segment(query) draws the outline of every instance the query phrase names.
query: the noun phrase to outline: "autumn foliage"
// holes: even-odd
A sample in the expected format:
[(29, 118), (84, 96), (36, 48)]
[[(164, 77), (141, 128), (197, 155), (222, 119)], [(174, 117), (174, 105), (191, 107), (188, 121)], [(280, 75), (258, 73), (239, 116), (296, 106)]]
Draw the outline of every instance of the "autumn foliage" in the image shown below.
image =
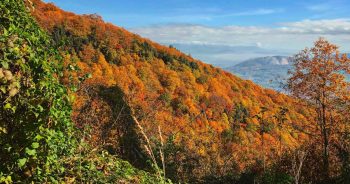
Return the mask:
[(337, 170), (341, 164), (336, 159), (338, 158), (334, 155), (339, 155), (343, 154), (345, 141), (343, 136), (348, 134), (347, 120), (350, 95), (350, 83), (345, 78), (345, 74), (350, 74), (350, 60), (346, 54), (340, 54), (337, 46), (328, 42), (326, 39), (321, 38), (315, 42), (315, 47), (301, 51), (295, 58), (294, 67), (295, 70), (290, 72), (291, 76), (288, 82), (288, 87), (292, 95), (309, 102), (310, 107), (314, 108), (316, 113), (315, 120), (315, 125), (304, 130), (314, 134), (313, 138), (315, 142), (320, 143), (322, 151), (322, 159), (323, 163), (322, 174), (319, 178), (324, 178), (329, 182), (330, 178), (337, 174)]
[[(137, 140), (138, 135), (132, 117), (136, 117), (149, 137), (157, 137), (159, 125), (167, 143), (164, 145), (168, 176), (175, 181), (202, 181), (211, 176), (219, 177), (234, 173), (250, 172), (259, 172), (270, 166), (285, 153), (295, 149), (309, 139), (309, 134), (299, 130), (309, 123), (314, 121), (315, 111), (302, 103), (288, 96), (269, 89), (265, 89), (251, 82), (239, 78), (229, 73), (197, 60), (188, 55), (182, 53), (175, 48), (161, 45), (105, 22), (98, 15), (78, 15), (60, 10), (52, 4), (48, 4), (35, 0), (33, 13), (40, 25), (49, 32), (57, 45), (63, 46), (61, 52), (64, 56), (66, 65), (75, 64), (81, 69), (71, 73), (67, 72), (61, 81), (78, 80), (82, 76), (91, 74), (91, 78), (84, 81), (75, 92), (75, 99), (73, 118), (79, 127), (92, 129), (90, 143), (96, 146), (100, 146), (140, 167), (147, 167), (144, 151)], [(153, 138), (155, 146), (159, 145), (159, 140)]]

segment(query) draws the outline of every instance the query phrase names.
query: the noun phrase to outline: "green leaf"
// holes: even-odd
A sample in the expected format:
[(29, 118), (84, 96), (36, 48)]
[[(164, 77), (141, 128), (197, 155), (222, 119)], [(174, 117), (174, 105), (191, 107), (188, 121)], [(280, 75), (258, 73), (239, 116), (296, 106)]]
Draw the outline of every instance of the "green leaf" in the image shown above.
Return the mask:
[(1, 86), (3, 87), (0, 87), (0, 89), (2, 93), (6, 93), (6, 90), (5, 86)]
[(0, 132), (1, 132), (6, 134), (7, 132), (6, 128), (2, 127), (0, 127)]
[(40, 135), (36, 135), (35, 138), (35, 139), (39, 141), (40, 140), (44, 138), (44, 137)]
[(20, 166), (20, 168), (24, 166), (27, 160), (26, 158), (21, 158), (23, 159), (18, 159), (18, 164), (17, 162), (18, 166), (19, 168)]
[(39, 112), (43, 112), (44, 108), (40, 105), (38, 105)]
[(74, 93), (75, 92), (79, 89), (75, 86), (72, 86), (71, 89)]
[(26, 147), (25, 151), (28, 155), (32, 156), (36, 155), (36, 150), (27, 148)]
[(9, 67), (8, 63), (4, 61), (2, 62), (1, 63), (1, 64), (3, 68), (8, 69)]
[(7, 103), (4, 107), (5, 111), (7, 109), (11, 109), (11, 107), (12, 107), (10, 103)]
[(37, 142), (33, 142), (31, 146), (33, 147), (31, 148), (37, 149), (39, 147), (39, 143)]
[(11, 109), (14, 114), (17, 108), (16, 106), (13, 106)]

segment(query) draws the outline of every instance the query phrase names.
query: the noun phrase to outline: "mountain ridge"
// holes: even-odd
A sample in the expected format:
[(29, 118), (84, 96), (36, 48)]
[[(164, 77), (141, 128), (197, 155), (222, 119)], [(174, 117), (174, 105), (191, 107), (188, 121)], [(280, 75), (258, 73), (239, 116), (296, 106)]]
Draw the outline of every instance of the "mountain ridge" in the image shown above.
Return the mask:
[[(241, 77), (244, 79), (251, 80), (256, 83), (266, 88), (274, 89), (280, 91), (284, 91), (282, 87), (288, 77), (288, 71), (293, 69), (293, 56), (283, 56), (277, 55), (275, 56), (269, 56), (253, 58), (243, 61), (233, 66), (224, 68), (224, 70), (228, 71)], [(350, 56), (350, 54), (346, 55)]]
[[(269, 89), (265, 89), (250, 81), (244, 80), (220, 69), (204, 63), (189, 56), (172, 47), (166, 47), (131, 33), (124, 29), (105, 22), (97, 15), (77, 15), (61, 10), (52, 4), (47, 4), (37, 0), (33, 0), (35, 7), (33, 14), (41, 26), (48, 31), (57, 45), (61, 45), (63, 55), (66, 65), (77, 63), (80, 69), (73, 73), (73, 78), (77, 79), (81, 76), (91, 74), (92, 78), (85, 80), (76, 93), (76, 99), (73, 110), (73, 119), (79, 127), (89, 126), (94, 130), (90, 136), (89, 142), (94, 146), (101, 146), (113, 154), (120, 156), (140, 168), (144, 168), (148, 165), (144, 158), (146, 154), (141, 145), (143, 141), (137, 141), (140, 133), (135, 124), (132, 117), (136, 118), (144, 128), (145, 134), (158, 138), (158, 128), (161, 127), (162, 134), (167, 142), (167, 173), (173, 181), (195, 182), (203, 181), (209, 175), (222, 176), (227, 175), (231, 172), (243, 173), (254, 167), (259, 168), (260, 151), (260, 143), (264, 140), (269, 142), (266, 146), (266, 160), (271, 164), (279, 153), (274, 149), (279, 143), (279, 131), (283, 132), (284, 142), (286, 149), (293, 149), (307, 139), (307, 135), (303, 133), (291, 133), (291, 128), (286, 126), (284, 130), (277, 128), (272, 130), (261, 138), (259, 134), (260, 121), (254, 116), (262, 113), (261, 106), (270, 109), (264, 115), (271, 117), (283, 107), (288, 108), (290, 112), (286, 117), (290, 123), (302, 126), (309, 122), (311, 111), (288, 96)], [(270, 127), (276, 127), (277, 121), (271, 118)], [(69, 73), (61, 80), (67, 81)], [(160, 143), (156, 141), (155, 145)]]
[(275, 50), (271, 50), (256, 46), (237, 46), (231, 45), (203, 44), (184, 44), (174, 43), (173, 46), (186, 53), (188, 53), (195, 57), (199, 58), (215, 66), (223, 68), (229, 67), (245, 60), (249, 59), (253, 57), (260, 57), (273, 54), (274, 53), (280, 53)]
[(245, 79), (251, 80), (256, 83), (264, 87), (273, 89), (283, 91), (281, 86), (283, 82), (288, 76), (288, 70), (292, 70), (292, 64), (293, 58), (288, 56), (268, 56), (262, 57), (254, 58), (244, 61), (235, 65), (224, 69), (228, 71), (241, 77)]

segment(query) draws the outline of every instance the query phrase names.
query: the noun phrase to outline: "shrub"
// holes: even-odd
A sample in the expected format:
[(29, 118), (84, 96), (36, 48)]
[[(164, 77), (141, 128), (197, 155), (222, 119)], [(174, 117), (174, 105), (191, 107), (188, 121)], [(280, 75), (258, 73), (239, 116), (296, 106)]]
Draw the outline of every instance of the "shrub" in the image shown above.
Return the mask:
[(59, 83), (59, 79), (62, 75), (63, 67), (60, 52), (52, 45), (59, 45), (51, 40), (39, 27), (29, 14), (23, 0), (2, 0), (0, 4), (0, 106), (0, 183), (73, 183), (77, 182), (86, 183), (158, 183), (158, 179), (154, 175), (135, 169), (128, 163), (108, 154), (99, 148), (92, 149), (85, 141), (86, 131), (76, 129), (71, 119), (72, 105), (70, 96), (66, 87)]

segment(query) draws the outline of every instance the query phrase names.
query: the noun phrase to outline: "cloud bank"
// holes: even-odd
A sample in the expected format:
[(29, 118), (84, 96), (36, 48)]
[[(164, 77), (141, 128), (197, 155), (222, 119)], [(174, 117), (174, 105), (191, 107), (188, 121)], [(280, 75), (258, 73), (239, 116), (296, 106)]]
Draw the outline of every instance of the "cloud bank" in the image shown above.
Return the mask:
[(329, 20), (305, 20), (297, 22), (280, 23), (277, 27), (239, 26), (209, 27), (208, 26), (185, 24), (172, 24), (158, 25), (131, 29), (131, 31), (162, 43), (184, 43), (229, 45), (256, 45), (258, 42), (260, 46), (268, 47), (281, 47), (287, 49), (299, 49), (308, 45), (314, 41), (318, 37), (323, 36), (340, 45), (340, 46), (349, 47), (350, 35), (350, 19), (337, 19)]
[[(294, 22), (279, 23), (276, 27), (242, 26), (235, 26), (213, 27), (200, 25), (184, 24), (167, 24), (136, 28), (132, 29), (133, 32), (161, 43), (168, 44), (206, 45), (213, 45), (233, 47), (248, 46), (253, 46), (267, 50), (271, 50), (270, 55), (272, 51), (276, 51), (276, 55), (283, 53), (292, 54), (306, 47), (310, 47), (318, 37), (324, 37), (330, 41), (340, 46), (340, 50), (344, 52), (350, 52), (350, 19), (325, 19), (323, 20), (305, 20)], [(247, 51), (245, 56), (241, 58), (249, 58), (249, 51)], [(187, 46), (186, 52), (191, 52), (191, 47)], [(229, 57), (238, 58), (231, 55), (222, 60), (229, 60)], [(207, 58), (198, 58), (204, 60)]]

